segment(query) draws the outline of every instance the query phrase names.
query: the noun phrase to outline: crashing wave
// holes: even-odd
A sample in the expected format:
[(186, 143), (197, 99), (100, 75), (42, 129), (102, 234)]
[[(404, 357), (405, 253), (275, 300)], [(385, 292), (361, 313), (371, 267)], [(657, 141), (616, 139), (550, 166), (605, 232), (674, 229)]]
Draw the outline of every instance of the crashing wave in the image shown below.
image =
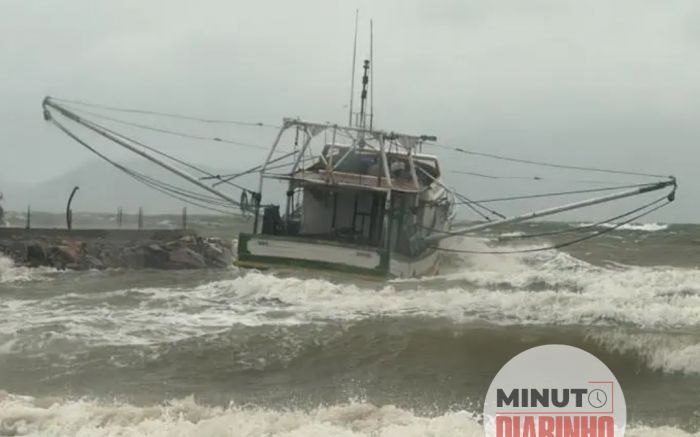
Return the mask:
[(45, 268), (32, 268), (17, 266), (15, 264), (11, 259), (0, 255), (0, 283), (13, 283), (18, 282), (41, 281), (48, 280), (47, 273), (55, 272), (55, 269)]
[[(614, 223), (608, 223), (604, 224), (598, 224), (599, 227), (607, 228), (611, 228), (616, 227), (616, 230), (632, 231), (647, 232), (655, 232), (667, 230), (670, 226), (668, 224), (658, 223), (630, 223), (624, 224), (620, 226)], [(580, 223), (575, 226), (578, 227), (588, 227), (592, 225), (591, 223)]]
[[(530, 254), (466, 256), (459, 269), (442, 276), (411, 281), (398, 281), (382, 284), (339, 282), (315, 278), (283, 277), (253, 271), (232, 279), (214, 281), (193, 287), (165, 287), (124, 289), (106, 292), (87, 292), (15, 301), (19, 304), (0, 307), (0, 329), (11, 331), (30, 319), (34, 325), (63, 323), (69, 328), (60, 335), (90, 345), (150, 344), (175, 341), (224, 331), (233, 325), (252, 326), (269, 326), (320, 325), (342, 321), (354, 321), (385, 317), (416, 317), (447, 318), (459, 323), (477, 321), (500, 325), (571, 326), (633, 326), (643, 329), (693, 328), (700, 327), (700, 271), (695, 269), (648, 267), (601, 267), (592, 265), (560, 252), (549, 251)], [(105, 321), (104, 313), (124, 327), (116, 331)], [(72, 322), (77, 319), (83, 320), (79, 325)]]
[[(379, 406), (361, 402), (352, 402), (306, 410), (291, 408), (280, 410), (251, 406), (241, 407), (233, 404), (225, 408), (204, 405), (196, 402), (192, 396), (158, 405), (140, 406), (124, 403), (87, 400), (43, 399), (0, 393), (0, 431), (1, 435), (102, 436), (170, 436), (235, 435), (239, 437), (324, 437), (328, 436), (349, 437), (379, 436), (384, 437), (425, 436), (443, 437), (462, 436), (483, 436), (484, 432), (476, 414), (466, 411), (454, 411), (431, 416), (423, 416), (391, 405)], [(627, 429), (626, 435), (635, 437), (654, 436), (684, 437), (693, 435), (675, 427), (632, 427)]]
[(631, 333), (617, 330), (610, 332), (604, 332), (589, 334), (589, 338), (610, 351), (624, 354), (631, 353), (640, 357), (648, 368), (655, 370), (660, 370), (666, 373), (695, 374), (700, 376), (700, 343), (697, 336), (674, 333), (670, 334), (656, 333)]

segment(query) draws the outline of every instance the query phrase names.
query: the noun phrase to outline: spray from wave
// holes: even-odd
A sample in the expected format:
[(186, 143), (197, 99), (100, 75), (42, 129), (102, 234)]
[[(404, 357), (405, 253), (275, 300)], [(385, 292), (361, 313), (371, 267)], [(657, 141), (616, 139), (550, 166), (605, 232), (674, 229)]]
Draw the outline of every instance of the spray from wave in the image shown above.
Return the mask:
[[(436, 437), (483, 436), (483, 429), (476, 414), (465, 411), (454, 411), (431, 417), (417, 415), (412, 412), (389, 405), (379, 406), (361, 402), (354, 402), (305, 410), (290, 409), (282, 411), (252, 406), (241, 407), (233, 404), (225, 408), (202, 405), (196, 402), (192, 396), (160, 405), (138, 406), (125, 403), (79, 400), (75, 401), (52, 398), (41, 399), (0, 393), (0, 435), (53, 436), (173, 436), (234, 435), (238, 437), (325, 437), (329, 436), (348, 437), (392, 437), (431, 436)], [(659, 427), (631, 426), (625, 434), (629, 436), (673, 436), (683, 437), (698, 436), (673, 427)]]
[(649, 369), (660, 370), (666, 373), (676, 373), (690, 375), (700, 375), (700, 344), (696, 336), (678, 333), (667, 334), (655, 332), (651, 333), (639, 332), (632, 333), (617, 330), (610, 332), (600, 332), (589, 334), (588, 337), (607, 350), (621, 354), (633, 354), (640, 358)]
[(54, 269), (46, 268), (31, 268), (19, 266), (16, 266), (11, 259), (0, 255), (0, 283), (13, 283), (18, 282), (41, 281), (49, 279), (48, 274), (56, 271)]
[(256, 407), (241, 407), (234, 405), (225, 408), (200, 405), (191, 397), (170, 402), (163, 405), (142, 407), (120, 403), (103, 403), (89, 400), (69, 401), (5, 395), (0, 401), (0, 419), (2, 435), (103, 436), (178, 436), (233, 435), (240, 437), (269, 436), (289, 437), (340, 436), (354, 437), (367, 436), (476, 436), (484, 434), (473, 414), (462, 411), (450, 413), (435, 417), (421, 417), (404, 410), (391, 406), (380, 407), (364, 403), (353, 403), (317, 408), (309, 411), (297, 410), (278, 411)]

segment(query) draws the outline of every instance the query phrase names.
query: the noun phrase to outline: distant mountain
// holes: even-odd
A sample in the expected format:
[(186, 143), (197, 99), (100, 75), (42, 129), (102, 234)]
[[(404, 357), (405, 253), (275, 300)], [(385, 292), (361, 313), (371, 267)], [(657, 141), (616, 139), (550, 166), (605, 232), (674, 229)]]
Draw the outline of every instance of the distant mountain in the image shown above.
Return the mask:
[[(103, 160), (95, 160), (68, 172), (56, 178), (30, 186), (24, 186), (0, 180), (0, 191), (6, 196), (3, 205), (6, 210), (24, 211), (30, 204), (33, 210), (56, 212), (64, 210), (70, 193), (74, 186), (81, 187), (74, 199), (72, 207), (74, 211), (107, 212), (115, 211), (121, 206), (125, 212), (135, 212), (142, 206), (146, 214), (161, 213), (178, 213), (184, 205), (193, 213), (208, 213), (208, 210), (187, 204), (180, 200), (174, 199), (139, 182)], [(207, 193), (194, 185), (146, 161), (137, 160), (126, 162), (127, 167), (170, 184), (203, 194)], [(236, 180), (239, 184), (251, 188), (255, 186), (256, 175), (248, 175)], [(232, 187), (223, 190), (235, 198), (240, 197), (240, 191)], [(236, 170), (211, 169), (203, 167), (214, 174), (228, 174)]]

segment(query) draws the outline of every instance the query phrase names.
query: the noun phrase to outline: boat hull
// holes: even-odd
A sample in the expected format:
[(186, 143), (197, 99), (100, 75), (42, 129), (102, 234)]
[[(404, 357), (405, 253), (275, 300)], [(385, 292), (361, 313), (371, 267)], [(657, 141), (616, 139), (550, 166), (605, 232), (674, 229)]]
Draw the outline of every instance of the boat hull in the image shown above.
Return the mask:
[(440, 254), (437, 250), (429, 250), (416, 257), (407, 257), (390, 254), (384, 249), (299, 237), (279, 236), (241, 233), (238, 242), (238, 257), (236, 263), (239, 267), (264, 269), (269, 268), (301, 268), (324, 271), (332, 271), (377, 279), (416, 277), (435, 274), (439, 268)]

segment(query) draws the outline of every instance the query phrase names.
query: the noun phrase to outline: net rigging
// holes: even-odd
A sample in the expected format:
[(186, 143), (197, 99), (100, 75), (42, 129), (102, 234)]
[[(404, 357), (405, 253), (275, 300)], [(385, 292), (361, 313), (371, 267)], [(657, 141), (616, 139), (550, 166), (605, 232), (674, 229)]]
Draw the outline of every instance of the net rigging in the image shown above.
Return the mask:
[[(47, 98), (44, 103), (44, 113), (46, 120), (50, 121), (71, 138), (96, 155), (107, 162), (136, 180), (162, 193), (195, 206), (222, 213), (231, 213), (234, 208), (240, 208), (244, 213), (251, 208), (249, 202), (241, 202), (250, 193), (255, 199), (255, 192), (232, 181), (224, 182), (242, 191), (241, 200), (237, 200), (230, 196), (208, 187), (195, 178), (173, 166), (155, 158), (147, 153), (147, 151), (197, 173), (202, 177), (217, 177), (213, 173), (178, 158), (93, 121), (80, 116)], [(90, 145), (53, 116), (50, 109), (55, 110), (64, 117), (118, 144), (197, 185), (210, 193), (206, 195), (170, 184), (153, 177), (145, 175), (116, 162)]]

